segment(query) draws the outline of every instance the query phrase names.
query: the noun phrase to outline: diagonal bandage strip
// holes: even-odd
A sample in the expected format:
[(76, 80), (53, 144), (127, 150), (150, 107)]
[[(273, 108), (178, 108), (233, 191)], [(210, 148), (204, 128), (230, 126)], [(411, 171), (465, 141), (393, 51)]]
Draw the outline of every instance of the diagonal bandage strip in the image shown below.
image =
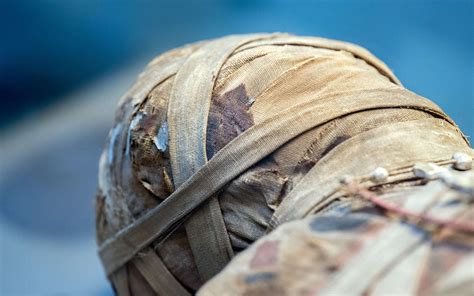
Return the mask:
[[(240, 36), (230, 36), (209, 42), (200, 48), (188, 58), (175, 77), (168, 106), (169, 138), (170, 159), (175, 188), (178, 188), (195, 173), (207, 162), (206, 151), (206, 133), (209, 109), (215, 81), (222, 66), (233, 52), (242, 45), (256, 40), (272, 38), (276, 35), (257, 35), (248, 35), (245, 39)], [(193, 214), (184, 224), (189, 242), (198, 271), (202, 280), (206, 281), (223, 269), (233, 256), (233, 251), (217, 197), (213, 196), (201, 206)]]

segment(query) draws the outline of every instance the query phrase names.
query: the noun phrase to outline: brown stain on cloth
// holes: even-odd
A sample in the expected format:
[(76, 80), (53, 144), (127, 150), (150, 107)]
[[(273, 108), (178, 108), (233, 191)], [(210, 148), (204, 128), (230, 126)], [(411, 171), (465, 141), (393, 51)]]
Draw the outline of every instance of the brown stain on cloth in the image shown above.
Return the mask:
[(248, 96), (245, 86), (241, 83), (239, 86), (219, 96), (212, 96), (211, 103), (208, 119), (206, 146), (206, 153), (209, 160), (216, 153), (237, 136), (249, 128), (254, 125), (253, 116), (249, 110), (254, 100)]

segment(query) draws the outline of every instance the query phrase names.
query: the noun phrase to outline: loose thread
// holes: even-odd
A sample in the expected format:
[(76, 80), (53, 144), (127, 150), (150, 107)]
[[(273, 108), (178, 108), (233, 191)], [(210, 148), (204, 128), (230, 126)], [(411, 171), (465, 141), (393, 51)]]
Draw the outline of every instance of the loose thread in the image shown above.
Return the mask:
[(439, 219), (426, 214), (414, 212), (397, 206), (391, 203), (385, 201), (379, 197), (374, 193), (354, 182), (349, 182), (346, 187), (350, 193), (355, 194), (371, 202), (377, 206), (387, 211), (395, 214), (406, 219), (415, 219), (418, 221), (428, 222), (429, 223), (459, 231), (471, 233), (474, 233), (474, 225), (472, 224), (463, 223), (448, 219)]

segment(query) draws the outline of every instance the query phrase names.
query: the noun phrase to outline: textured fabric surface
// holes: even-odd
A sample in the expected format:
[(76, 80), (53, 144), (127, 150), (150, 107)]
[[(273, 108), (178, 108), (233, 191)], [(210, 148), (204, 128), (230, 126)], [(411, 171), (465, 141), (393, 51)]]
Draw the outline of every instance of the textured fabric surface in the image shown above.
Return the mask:
[[(465, 232), (428, 224), (424, 221), (406, 220), (386, 213), (372, 204), (347, 194), (342, 195), (324, 210), (310, 215), (306, 218), (284, 224), (268, 235), (260, 239), (245, 251), (238, 255), (221, 273), (210, 281), (199, 291), (198, 295), (404, 295), (471, 295), (474, 287), (474, 241), (473, 232)], [(471, 193), (455, 190), (444, 181), (437, 180), (426, 183), (413, 183), (411, 176), (401, 183), (374, 187), (380, 198), (400, 208), (440, 219), (455, 219), (456, 223), (462, 223), (473, 228), (474, 209), (468, 200), (474, 198), (474, 172), (461, 172), (451, 171), (451, 182), (463, 183)]]
[[(198, 261), (188, 241), (190, 234), (183, 226), (212, 196), (220, 207), (220, 213), (233, 253), (242, 251), (283, 221), (299, 219), (306, 215), (307, 202), (314, 190), (331, 184), (340, 176), (334, 172), (326, 178), (317, 177), (312, 181), (314, 175), (331, 173), (332, 167), (357, 169), (358, 153), (366, 158), (362, 170), (374, 169), (369, 164), (371, 155), (382, 157), (386, 152), (390, 163), (396, 164), (413, 161), (419, 153), (426, 161), (439, 156), (448, 157), (455, 151), (468, 151), (469, 147), (455, 125), (435, 104), (404, 89), (386, 66), (364, 49), (350, 44), (323, 39), (274, 34), (252, 41), (249, 36), (236, 36), (194, 44), (168, 52), (152, 61), (119, 104), (115, 124), (101, 159), (97, 205), (97, 234), (101, 258), (117, 292), (140, 288), (162, 294), (154, 279), (140, 261), (150, 262), (155, 260), (169, 271), (162, 273), (161, 283), (171, 282), (176, 294), (196, 290), (204, 283), (196, 265)], [(402, 153), (391, 154), (383, 149), (355, 150), (342, 158), (335, 150), (354, 139), (370, 146), (371, 131), (397, 124), (403, 126), (406, 134), (382, 140), (388, 148), (407, 144)], [(192, 238), (206, 248), (207, 239), (218, 233), (199, 227), (201, 232)], [(222, 46), (222, 56), (209, 43), (220, 44), (227, 40), (238, 40), (227, 52)], [(184, 127), (168, 117), (175, 113), (190, 126)], [(188, 147), (195, 147), (203, 161), (194, 161)], [(427, 140), (411, 145), (410, 130), (416, 131), (417, 138)], [(210, 79), (197, 79), (202, 71), (210, 73)], [(195, 96), (204, 103), (189, 98), (199, 93), (202, 88), (204, 96)], [(186, 173), (177, 177), (177, 163)], [(217, 63), (207, 62), (212, 57)], [(179, 153), (173, 152), (178, 148), (183, 150)], [(154, 258), (147, 261), (147, 254)]]

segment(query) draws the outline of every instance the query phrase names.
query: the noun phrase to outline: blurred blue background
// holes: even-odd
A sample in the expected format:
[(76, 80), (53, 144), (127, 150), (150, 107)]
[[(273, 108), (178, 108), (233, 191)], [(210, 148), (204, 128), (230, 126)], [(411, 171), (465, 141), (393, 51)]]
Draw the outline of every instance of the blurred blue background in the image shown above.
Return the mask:
[(77, 295), (108, 295), (112, 293), (101, 270), (95, 248), (93, 198), (96, 188), (97, 162), (109, 128), (117, 100), (133, 82), (140, 69), (155, 55), (182, 44), (233, 33), (264, 32), (276, 31), (325, 37), (353, 42), (364, 46), (388, 64), (406, 87), (436, 102), (456, 121), (467, 135), (474, 135), (473, 52), (473, 1), (303, 1), (295, 0), (149, 1), (101, 0), (38, 1), (2, 0), (0, 4), (0, 261), (0, 295), (49, 294), (63, 293)]

